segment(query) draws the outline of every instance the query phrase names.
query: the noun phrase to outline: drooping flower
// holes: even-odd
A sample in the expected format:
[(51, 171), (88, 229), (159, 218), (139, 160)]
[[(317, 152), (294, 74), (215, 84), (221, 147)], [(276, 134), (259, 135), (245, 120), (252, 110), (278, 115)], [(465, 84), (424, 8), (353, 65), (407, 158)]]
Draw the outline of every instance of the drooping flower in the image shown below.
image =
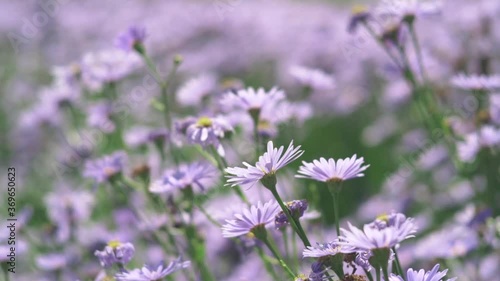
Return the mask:
[(345, 251), (348, 252), (352, 252), (352, 249), (347, 249), (351, 247), (359, 251), (370, 251), (376, 249), (380, 249), (391, 248), (395, 246), (406, 239), (413, 237), (414, 229), (412, 228), (406, 227), (399, 229), (393, 226), (380, 229), (374, 228), (369, 225), (364, 225), (363, 230), (361, 230), (349, 223), (349, 230), (341, 228), (342, 236), (338, 243), (343, 246), (346, 246)]
[(248, 189), (268, 175), (273, 176), (280, 169), (287, 165), (301, 156), (304, 151), (300, 149), (300, 145), (296, 147), (293, 146), (293, 140), (284, 153), (284, 146), (281, 146), (279, 149), (274, 147), (273, 142), (269, 141), (267, 145), (267, 150), (263, 155), (259, 157), (258, 162), (253, 166), (245, 162), (242, 163), (246, 166), (246, 168), (236, 167), (230, 168), (232, 167), (226, 168), (227, 176), (228, 180), (226, 185), (230, 185), (233, 187), (239, 185)]
[(111, 154), (98, 159), (92, 160), (87, 160), (84, 167), (83, 176), (86, 177), (95, 179), (99, 183), (101, 183), (111, 179), (113, 176), (117, 175), (123, 171), (127, 157), (126, 153), (122, 151), (118, 151)]
[(115, 42), (116, 46), (121, 49), (125, 51), (131, 51), (136, 48), (140, 48), (139, 45), (142, 45), (146, 37), (146, 31), (145, 27), (141, 26), (133, 25), (135, 26), (130, 26), (127, 30), (118, 36)]
[(371, 13), (369, 12), (367, 7), (363, 5), (355, 5), (352, 9), (352, 14), (347, 29), (349, 33), (354, 33), (359, 25), (366, 22), (371, 16)]
[[(413, 281), (442, 281), (446, 274), (448, 270), (438, 271), (440, 266), (439, 264), (436, 264), (431, 271), (427, 271), (427, 272), (423, 269), (417, 271), (410, 268), (407, 272), (406, 278), (392, 274), (389, 278), (390, 281), (402, 281), (406, 280)], [(453, 281), (457, 279), (458, 278), (452, 278), (450, 279), (445, 280), (447, 281)]]
[(103, 251), (96, 250), (94, 254), (99, 260), (102, 267), (107, 268), (111, 267), (116, 264), (126, 265), (132, 258), (135, 252), (135, 249), (132, 243), (123, 243), (116, 241), (110, 241), (106, 246)]
[(260, 228), (264, 228), (273, 222), (277, 213), (280, 211), (280, 207), (276, 201), (272, 200), (264, 204), (259, 201), (256, 205), (252, 205), (249, 210), (245, 208), (241, 214), (236, 214), (234, 215), (236, 219), (230, 220), (226, 220), (226, 224), (222, 225), (222, 233), (223, 237), (228, 238), (241, 236), (252, 232)]
[(172, 192), (176, 190), (186, 188), (190, 186), (199, 188), (201, 191), (205, 191), (208, 186), (209, 188), (219, 176), (218, 170), (213, 166), (206, 162), (195, 162), (188, 164), (182, 164), (173, 169), (167, 170), (162, 178), (152, 183), (149, 189), (151, 192), (156, 193)]
[(190, 261), (182, 261), (178, 258), (166, 266), (163, 263), (154, 268), (145, 265), (140, 269), (135, 269), (129, 272), (121, 272), (116, 274), (115, 277), (118, 281), (156, 281), (161, 280), (165, 277), (177, 271), (190, 266)]
[[(306, 200), (292, 200), (294, 201), (287, 202), (285, 203), (289, 210), (291, 215), (296, 219), (298, 219), (304, 215), (304, 213), (308, 207), (308, 204)], [(289, 224), (288, 218), (287, 218), (286, 214), (282, 211), (276, 215), (275, 221), (275, 225), (277, 229), (280, 229), (284, 227)]]
[(370, 166), (368, 165), (361, 166), (365, 163), (363, 157), (359, 158), (355, 155), (350, 158), (340, 159), (336, 161), (331, 158), (327, 160), (325, 158), (321, 158), (310, 163), (303, 161), (303, 165), (299, 168), (297, 178), (307, 178), (324, 182), (340, 182), (351, 179), (364, 176), (363, 172)]

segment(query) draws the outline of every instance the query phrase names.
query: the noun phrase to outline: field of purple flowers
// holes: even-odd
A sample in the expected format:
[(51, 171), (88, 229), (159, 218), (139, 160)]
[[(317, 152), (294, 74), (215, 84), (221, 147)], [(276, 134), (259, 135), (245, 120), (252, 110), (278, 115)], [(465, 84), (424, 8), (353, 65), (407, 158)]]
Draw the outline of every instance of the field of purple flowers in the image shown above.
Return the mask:
[(216, 281), (454, 281), (500, 281), (500, 22), (500, 0), (392, 0), (364, 1), (220, 0), (109, 0), (37, 0), (15, 1), (0, 0), (1, 63), (0, 70), (0, 280), (11, 281)]

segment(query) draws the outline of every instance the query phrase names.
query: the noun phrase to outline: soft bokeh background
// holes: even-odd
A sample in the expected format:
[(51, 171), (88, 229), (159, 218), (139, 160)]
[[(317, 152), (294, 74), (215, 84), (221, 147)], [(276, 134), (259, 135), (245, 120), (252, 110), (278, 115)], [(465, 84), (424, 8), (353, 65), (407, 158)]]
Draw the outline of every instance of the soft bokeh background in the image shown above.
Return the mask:
[[(38, 270), (35, 260), (38, 254), (54, 250), (43, 243), (40, 233), (51, 233), (55, 226), (48, 216), (45, 196), (61, 184), (94, 192), (94, 183), (81, 177), (82, 162), (76, 159), (70, 167), (60, 163), (74, 156), (76, 147), (87, 144), (75, 131), (65, 136), (63, 132), (69, 128), (70, 116), (67, 112), (58, 117), (49, 112), (37, 112), (46, 97), (43, 92), (54, 80), (52, 68), (81, 62), (85, 54), (113, 48), (116, 36), (134, 24), (144, 26), (147, 31), (146, 48), (161, 69), (170, 69), (174, 55), (182, 54), (183, 62), (173, 82), (173, 92), (191, 78), (203, 73), (215, 73), (220, 83), (232, 79), (240, 80), (245, 86), (270, 88), (276, 86), (285, 90), (290, 100), (301, 100), (305, 91), (289, 73), (290, 66), (302, 65), (323, 70), (335, 77), (336, 88), (310, 97), (314, 115), (303, 122), (280, 125), (276, 143), (287, 144), (292, 139), (306, 151), (301, 160), (309, 161), (322, 157), (346, 158), (356, 154), (365, 158), (366, 163), (371, 165), (364, 177), (344, 183), (340, 215), (356, 223), (366, 223), (378, 215), (396, 209), (423, 221), (425, 235), (452, 219), (456, 211), (464, 209), (476, 183), (475, 178), (459, 179), (453, 165), (440, 162), (425, 170), (425, 159), (437, 156), (439, 149), (423, 155), (438, 144), (426, 131), (416, 116), (410, 103), (410, 89), (395, 72), (386, 55), (365, 31), (350, 35), (347, 31), (352, 6), (364, 1), (213, 0), (208, 1), (112, 0), (76, 0), (18, 1), (0, 0), (0, 158), (2, 179), (7, 174), (7, 167), (15, 167), (17, 172), (17, 209), (29, 212), (32, 216), (22, 238), (32, 245), (28, 255), (20, 256), (19, 271), (34, 272)], [(426, 67), (437, 94), (451, 101), (450, 112), (468, 112), (462, 101), (466, 97), (449, 86), (450, 76), (463, 71), (475, 73), (483, 71), (486, 59), (488, 73), (498, 73), (500, 69), (498, 45), (500, 41), (499, 25), (500, 11), (497, 1), (450, 1), (444, 1), (441, 14), (417, 20), (417, 28), (426, 57)], [(162, 117), (151, 106), (151, 98), (158, 96), (158, 89), (149, 90), (141, 99), (131, 99), (135, 88), (148, 75), (145, 67), (140, 67), (118, 84), (119, 99), (125, 103), (125, 128), (138, 124), (159, 125)], [(322, 185), (295, 179), (288, 188), (311, 203), (311, 207), (322, 214), (319, 222), (330, 228), (334, 223), (330, 195)], [(105, 198), (99, 197), (100, 205), (95, 207), (91, 220), (96, 222), (114, 211)], [(130, 153), (133, 164), (151, 160), (140, 153)], [(411, 264), (414, 253), (412, 248), (401, 255), (405, 266)], [(177, 106), (174, 111), (178, 116), (197, 113)], [(290, 171), (296, 171), (301, 163), (297, 161), (290, 165)], [(397, 10), (395, 1), (380, 1)], [(82, 125), (86, 122), (83, 111), (77, 118)], [(100, 136), (96, 146), (109, 140)], [(238, 165), (241, 159), (233, 157), (232, 165)], [(2, 205), (6, 198), (3, 190), (0, 195)], [(498, 157), (490, 166), (498, 167)], [(91, 150), (91, 157), (101, 157)], [(44, 124), (54, 120), (58, 125)], [(383, 196), (373, 197), (383, 191)]]

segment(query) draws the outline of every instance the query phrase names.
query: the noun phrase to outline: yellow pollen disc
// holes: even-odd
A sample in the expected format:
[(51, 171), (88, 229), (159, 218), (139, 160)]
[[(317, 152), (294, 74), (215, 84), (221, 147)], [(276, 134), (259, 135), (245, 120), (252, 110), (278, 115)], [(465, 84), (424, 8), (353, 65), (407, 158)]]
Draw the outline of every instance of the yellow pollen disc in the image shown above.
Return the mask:
[(200, 127), (208, 127), (212, 126), (213, 122), (212, 121), (209, 117), (200, 117), (197, 122), (197, 125)]
[(331, 178), (326, 181), (328, 182), (339, 183), (343, 181), (341, 178), (335, 177), (333, 178)]
[(378, 220), (384, 221), (388, 221), (389, 218), (388, 215), (384, 213), (384, 214), (379, 215), (375, 218)]
[(355, 15), (364, 13), (368, 11), (368, 10), (367, 6), (363, 5), (361, 5), (357, 4), (359, 5), (354, 5), (352, 8), (352, 14), (356, 14)]
[(117, 240), (112, 240), (108, 242), (108, 246), (115, 249), (121, 245), (121, 242)]
[(258, 124), (258, 129), (261, 130), (265, 130), (271, 128), (271, 124), (268, 121), (264, 120), (260, 120)]
[(255, 235), (251, 232), (250, 231), (247, 235), (248, 238), (253, 239), (255, 238)]

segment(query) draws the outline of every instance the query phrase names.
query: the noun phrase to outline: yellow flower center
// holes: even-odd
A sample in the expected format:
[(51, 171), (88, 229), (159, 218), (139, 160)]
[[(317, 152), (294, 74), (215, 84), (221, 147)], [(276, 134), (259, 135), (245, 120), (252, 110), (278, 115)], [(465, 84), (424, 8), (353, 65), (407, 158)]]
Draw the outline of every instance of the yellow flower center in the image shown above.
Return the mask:
[(212, 126), (213, 122), (211, 118), (207, 117), (200, 117), (197, 122), (197, 125), (200, 127), (208, 127)]
[(121, 242), (117, 240), (112, 240), (108, 242), (108, 246), (114, 249), (119, 248), (117, 247), (121, 246)]
[(352, 8), (352, 14), (357, 15), (367, 12), (368, 10), (367, 6), (358, 4), (359, 5), (354, 5)]
[(377, 220), (386, 221), (386, 223), (389, 219), (389, 216), (388, 215), (384, 213), (385, 214), (381, 214), (376, 217)]

